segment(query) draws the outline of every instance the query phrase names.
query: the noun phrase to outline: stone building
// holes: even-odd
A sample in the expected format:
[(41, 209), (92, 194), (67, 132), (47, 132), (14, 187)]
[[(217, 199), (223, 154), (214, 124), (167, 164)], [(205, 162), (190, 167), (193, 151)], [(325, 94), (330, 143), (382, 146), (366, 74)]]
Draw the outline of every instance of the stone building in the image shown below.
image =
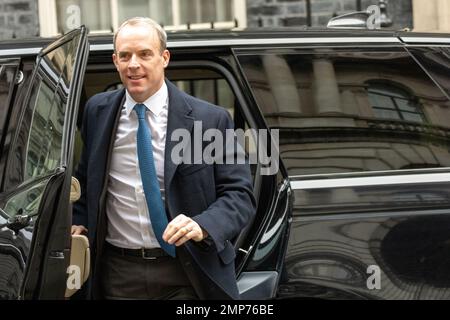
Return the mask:
[(435, 32), (450, 32), (450, 1), (446, 0), (413, 0), (413, 11), (414, 31)]
[[(149, 16), (159, 21), (169, 30), (192, 28), (205, 28), (258, 27), (325, 26), (330, 18), (337, 15), (364, 9), (373, 4), (379, 5), (380, 0), (134, 0), (130, 2), (126, 0), (0, 0), (0, 40), (6, 39), (56, 36), (82, 24), (87, 25), (91, 32), (110, 32), (116, 30), (122, 21), (129, 17), (138, 15)], [(392, 20), (392, 28), (397, 29), (409, 28), (417, 31), (450, 32), (450, 2), (446, 0), (385, 0), (387, 4), (387, 17)]]
[[(325, 26), (330, 18), (334, 16), (355, 11), (365, 10), (369, 5), (379, 5), (380, 0), (247, 0), (248, 26), (253, 27), (264, 26), (262, 27), (281, 26)], [(399, 29), (408, 27), (412, 28), (412, 7), (411, 0), (392, 0), (387, 3), (387, 12), (393, 23), (392, 27)]]
[(38, 1), (36, 0), (0, 0), (0, 40), (3, 39), (26, 38), (39, 36), (38, 7), (37, 9)]

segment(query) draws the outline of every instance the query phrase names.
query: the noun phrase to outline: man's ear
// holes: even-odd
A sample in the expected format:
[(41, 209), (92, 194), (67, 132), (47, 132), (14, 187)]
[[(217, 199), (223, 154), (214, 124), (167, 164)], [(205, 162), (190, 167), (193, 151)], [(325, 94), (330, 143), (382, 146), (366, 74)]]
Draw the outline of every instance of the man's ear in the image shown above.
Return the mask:
[(170, 52), (166, 49), (165, 49), (162, 54), (163, 61), (163, 65), (165, 69), (168, 65), (170, 60)]
[(117, 58), (118, 59), (116, 54), (114, 52), (112, 55), (112, 59), (115, 66), (118, 71), (119, 71), (118, 64)]

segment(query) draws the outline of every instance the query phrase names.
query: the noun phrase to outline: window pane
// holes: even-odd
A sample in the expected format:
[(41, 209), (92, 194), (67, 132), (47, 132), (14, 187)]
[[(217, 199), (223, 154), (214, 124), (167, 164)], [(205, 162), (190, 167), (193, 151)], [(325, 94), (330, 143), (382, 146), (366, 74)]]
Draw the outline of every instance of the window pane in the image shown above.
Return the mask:
[[(422, 112), (422, 108), (419, 104), (415, 102), (416, 97), (410, 94), (408, 91), (404, 90), (394, 83), (370, 82), (369, 80), (368, 85), (368, 92), (369, 100), (376, 116), (380, 118), (391, 119), (402, 119), (408, 121), (423, 122), (425, 118)], [(409, 116), (405, 114), (409, 112)], [(416, 116), (412, 115), (416, 112)]]
[(1, 140), (4, 130), (5, 123), (8, 112), (9, 106), (9, 97), (14, 85), (14, 78), (17, 70), (17, 66), (9, 65), (0, 65), (0, 140)]
[(131, 1), (125, 0), (119, 0), (118, 4), (119, 24), (130, 18), (137, 17), (145, 17), (147, 16), (153, 19), (159, 23), (163, 25), (173, 25), (172, 12), (172, 1), (162, 0), (135, 0)]
[(205, 69), (177, 69), (173, 70), (168, 69), (168, 78), (181, 90), (196, 97), (207, 101), (213, 104), (218, 105), (227, 109), (232, 117), (234, 117), (235, 100), (235, 96), (227, 81), (219, 74), (213, 71)]
[(280, 155), (290, 175), (327, 174), (353, 172), (450, 167), (450, 101), (413, 59), (405, 51), (380, 52), (366, 51), (356, 52), (344, 49), (335, 49), (333, 53), (318, 48), (311, 52), (277, 49), (254, 52), (237, 51), (238, 58), (260, 109), (264, 114), (269, 126), (280, 130)]
[(403, 111), (416, 112), (420, 112), (414, 102), (409, 100), (397, 98), (395, 98), (395, 102), (400, 110)]
[(396, 111), (387, 109), (373, 108), (374, 112), (376, 117), (380, 118), (389, 119), (401, 119), (399, 114)]
[(423, 119), (420, 114), (405, 112), (403, 113), (402, 114), (403, 118), (408, 121), (419, 122), (423, 122)]
[(20, 126), (17, 140), (14, 145), (12, 154), (13, 158), (8, 160), (8, 186), (14, 186), (27, 180), (49, 174), (61, 165), (62, 155), (62, 148), (66, 109), (76, 58), (76, 52), (79, 45), (79, 37), (75, 37), (70, 41), (59, 47), (49, 52), (40, 60), (36, 75), (33, 80), (31, 92)]
[(233, 20), (232, 13), (232, 1), (226, 0), (184, 0), (180, 2), (180, 14), (181, 24), (194, 23), (202, 23), (216, 21), (229, 21)]
[(424, 47), (412, 47), (408, 49), (428, 72), (429, 72), (435, 81), (437, 81), (444, 91), (450, 96), (450, 49), (447, 47), (430, 48), (428, 45)]
[(218, 92), (218, 105), (219, 105), (226, 108), (230, 111), (231, 115), (233, 115), (234, 104), (235, 98), (233, 92), (232, 92), (230, 87), (225, 79), (220, 79), (222, 80), (217, 80)]
[(388, 109), (392, 109), (395, 110), (395, 106), (393, 102), (392, 98), (391, 98), (387, 96), (374, 93), (371, 93), (374, 91), (370, 90), (369, 93), (369, 100), (370, 102), (373, 107), (380, 107)]
[(65, 33), (70, 30), (78, 27), (83, 24), (87, 26), (90, 31), (112, 31), (111, 10), (110, 0), (57, 0), (56, 2), (58, 26), (58, 31), (61, 33)]
[(149, 11), (148, 5), (148, 1), (146, 0), (135, 0), (131, 1), (125, 0), (119, 0), (118, 3), (119, 22), (121, 23), (126, 20), (133, 17), (146, 15)]
[[(13, 217), (17, 214), (21, 212), (22, 215), (34, 215), (38, 213), (39, 206), (47, 181), (44, 181), (26, 190), (15, 195), (7, 201), (5, 205), (4, 210), (9, 216), (9, 217)], [(33, 228), (34, 222), (37, 219), (32, 219), (32, 224), (27, 228)]]
[(52, 171), (60, 165), (61, 155), (61, 148), (64, 118), (64, 109), (59, 96), (54, 94), (53, 90), (45, 84), (42, 84), (39, 91), (34, 114), (33, 119), (27, 151), (27, 173), (26, 178), (36, 177)]

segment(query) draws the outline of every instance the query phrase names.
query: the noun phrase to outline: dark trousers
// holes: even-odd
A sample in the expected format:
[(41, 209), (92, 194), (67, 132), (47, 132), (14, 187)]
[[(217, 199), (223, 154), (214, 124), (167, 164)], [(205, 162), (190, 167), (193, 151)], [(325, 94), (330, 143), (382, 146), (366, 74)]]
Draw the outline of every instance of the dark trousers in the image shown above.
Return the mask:
[(181, 265), (178, 259), (167, 256), (160, 257), (153, 259), (146, 259), (139, 257), (123, 255), (107, 248), (105, 248), (101, 261), (100, 282), (101, 290), (105, 299), (151, 299), (174, 300), (194, 300), (198, 298)]

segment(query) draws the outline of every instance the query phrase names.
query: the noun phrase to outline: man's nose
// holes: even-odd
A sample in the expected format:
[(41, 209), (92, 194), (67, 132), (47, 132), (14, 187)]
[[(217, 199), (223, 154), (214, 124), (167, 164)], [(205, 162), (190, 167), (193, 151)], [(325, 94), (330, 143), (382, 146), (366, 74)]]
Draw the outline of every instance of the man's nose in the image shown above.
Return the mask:
[(131, 57), (130, 62), (128, 66), (130, 68), (138, 68), (140, 66), (139, 63), (137, 56), (134, 53)]

